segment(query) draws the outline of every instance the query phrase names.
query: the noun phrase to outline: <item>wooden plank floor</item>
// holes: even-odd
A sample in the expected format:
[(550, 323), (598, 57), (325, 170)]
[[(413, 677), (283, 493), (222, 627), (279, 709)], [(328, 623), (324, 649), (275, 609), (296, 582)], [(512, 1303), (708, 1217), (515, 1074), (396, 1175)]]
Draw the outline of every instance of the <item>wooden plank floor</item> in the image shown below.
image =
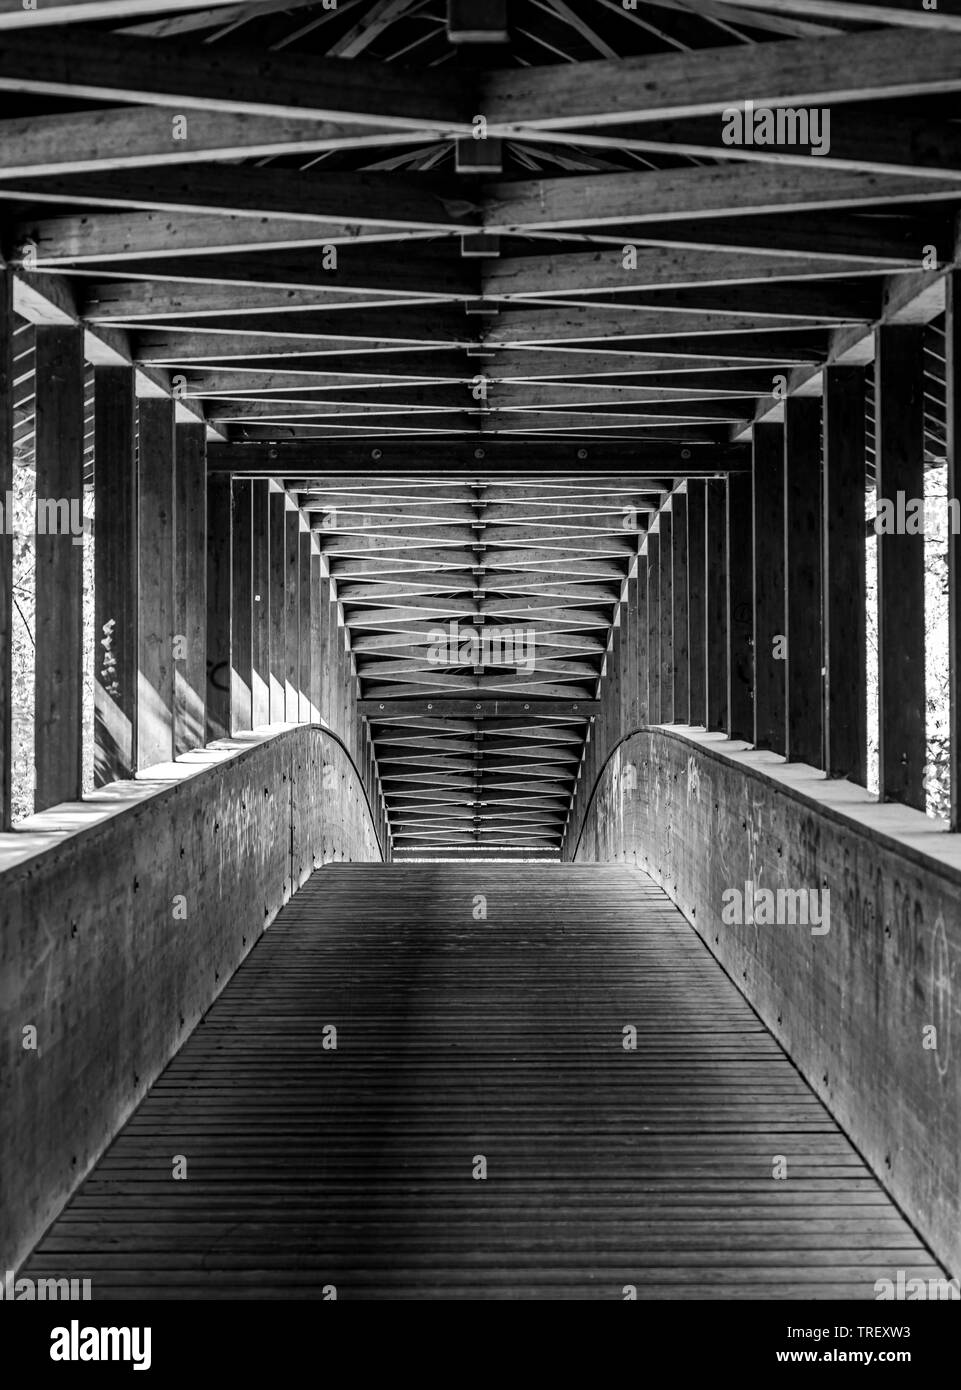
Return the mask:
[[(25, 1273), (92, 1278), (94, 1297), (320, 1297), (328, 1285), (342, 1298), (621, 1298), (630, 1284), (640, 1298), (873, 1298), (876, 1278), (943, 1274), (812, 1092), (666, 896), (637, 871), (615, 867), (459, 865), (335, 865), (320, 870), (278, 918), (35, 1251)], [(771, 1177), (776, 1154), (787, 1157), (788, 1180)], [(171, 1176), (176, 1154), (187, 1158), (186, 1180)], [(637, 1028), (636, 1051), (622, 1046), (627, 1024)], [(336, 1026), (336, 1050), (324, 1046), (326, 1026)], [(487, 1178), (474, 1177), (483, 1154)]]

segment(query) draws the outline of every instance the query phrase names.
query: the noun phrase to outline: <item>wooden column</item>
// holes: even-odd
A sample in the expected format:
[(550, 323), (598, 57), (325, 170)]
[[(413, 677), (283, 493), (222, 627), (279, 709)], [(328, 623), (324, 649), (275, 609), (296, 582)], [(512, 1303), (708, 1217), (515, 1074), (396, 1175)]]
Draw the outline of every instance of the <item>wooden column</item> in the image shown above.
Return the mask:
[(331, 616), (330, 581), (326, 572), (327, 563), (321, 552), (320, 561), (320, 622), (321, 626), (320, 665), (320, 718), (329, 724), (331, 703), (330, 688), (330, 676), (332, 660), (331, 635)]
[(311, 620), (310, 625), (310, 642), (311, 656), (309, 697), (311, 709), (310, 718), (315, 722), (320, 718), (322, 706), (323, 637), (323, 593), (322, 568), (320, 552), (311, 538), (310, 555)]
[(785, 588), (784, 429), (780, 423), (757, 423), (753, 430), (754, 500), (753, 541), (754, 577), (754, 641), (755, 677), (754, 746), (786, 756), (786, 677)]
[(208, 678), (206, 706), (207, 742), (228, 737), (231, 731), (231, 539), (232, 527), (231, 504), (231, 479), (227, 474), (210, 474), (207, 483), (207, 656)]
[[(880, 800), (896, 801), (921, 810), (925, 808), (926, 709), (924, 612), (924, 535), (879, 533), (878, 537), (879, 760)], [(913, 500), (923, 499), (924, 423), (923, 327), (883, 326), (876, 331), (875, 390), (877, 492), (879, 508), (884, 500), (905, 516)]]
[(622, 608), (622, 624), (624, 628), (623, 667), (624, 678), (623, 687), (624, 702), (622, 720), (625, 731), (637, 727), (639, 722), (638, 616), (638, 587), (636, 574), (630, 574), (625, 585), (625, 601)]
[(659, 646), (660, 676), (660, 719), (662, 723), (674, 722), (674, 632), (672, 550), (673, 517), (669, 510), (663, 508), (659, 517), (659, 603), (660, 621)]
[(300, 514), (298, 508), (290, 507), (285, 512), (285, 623), (286, 641), (285, 686), (285, 717), (288, 722), (298, 722), (299, 716), (300, 643)]
[(206, 432), (203, 423), (177, 425), (175, 445), (175, 475), (176, 481), (174, 594), (175, 664), (174, 747), (178, 755), (203, 744), (205, 736), (205, 706), (207, 682), (206, 657)]
[[(953, 831), (961, 830), (961, 529), (949, 524), (948, 533), (949, 640), (949, 718), (950, 824)], [(947, 496), (954, 504), (949, 510), (949, 521), (961, 505), (961, 272), (953, 269), (946, 278), (946, 368)]]
[(132, 367), (97, 367), (94, 378), (95, 579), (94, 584), (94, 782), (97, 787), (132, 777), (136, 766), (136, 734), (138, 682), (138, 514), (135, 375)]
[(286, 659), (285, 586), (286, 566), (286, 493), (281, 490), (271, 490), (269, 498), (269, 522), (270, 536), (269, 555), (270, 577), (269, 604), (270, 634), (270, 722), (283, 722), (286, 717), (285, 679)]
[(647, 556), (643, 553), (638, 556), (636, 607), (638, 690), (638, 703), (637, 722), (638, 726), (647, 726), (650, 721), (649, 686), (649, 634), (648, 611), (648, 569)]
[(312, 648), (312, 624), (313, 620), (311, 574), (311, 551), (312, 543), (310, 530), (302, 526), (299, 539), (299, 602), (300, 616), (299, 709), (298, 717), (303, 723), (311, 719), (311, 671), (313, 655)]
[(793, 397), (785, 401), (785, 564), (787, 661), (786, 686), (787, 758), (817, 767), (823, 766), (823, 673), (821, 546), (821, 401), (816, 397)]
[(687, 492), (688, 567), (689, 685), (690, 724), (697, 726), (706, 726), (707, 718), (706, 641), (705, 527), (706, 519), (706, 481), (693, 479), (688, 481)]
[(79, 798), (82, 792), (83, 582), (82, 520), (84, 448), (84, 362), (82, 326), (37, 326), (35, 364), (37, 534), (36, 538), (35, 719), (36, 811)]
[(140, 573), (138, 754), (138, 769), (169, 761), (174, 756), (174, 492), (175, 446), (174, 403), (171, 398), (142, 398), (139, 405), (139, 553)]
[(647, 544), (648, 633), (648, 671), (649, 717), (651, 725), (659, 723), (661, 718), (660, 679), (660, 568), (659, 557), (660, 539), (658, 533), (649, 533)]
[(729, 662), (728, 731), (731, 738), (754, 742), (754, 686), (753, 515), (752, 480), (749, 471), (730, 474), (728, 481), (727, 536), (728, 546), (728, 615)]
[(825, 695), (825, 753), (827, 775), (866, 785), (866, 717), (867, 693), (866, 658), (865, 491), (865, 379), (863, 366), (831, 366), (825, 370), (824, 469), (823, 516)]
[(252, 520), (253, 538), (253, 565), (252, 672), (252, 712), (253, 726), (258, 727), (270, 722), (270, 540), (269, 515), (269, 480), (259, 479), (253, 482)]
[(231, 581), (230, 611), (231, 617), (231, 732), (248, 731), (252, 726), (253, 556), (252, 481), (235, 478), (232, 493)]
[(726, 730), (728, 725), (727, 549), (727, 481), (722, 479), (707, 481), (706, 538), (706, 586), (707, 596), (706, 617), (707, 639), (706, 661), (708, 730)]
[(672, 502), (672, 560), (674, 681), (673, 694), (675, 723), (690, 724), (689, 612), (689, 599), (687, 495), (675, 492)]
[(13, 488), (14, 441), (14, 347), (13, 272), (0, 266), (0, 502), (3, 508), (4, 525), (0, 527), (0, 830), (10, 830), (12, 819), (13, 661), (13, 519), (7, 511)]

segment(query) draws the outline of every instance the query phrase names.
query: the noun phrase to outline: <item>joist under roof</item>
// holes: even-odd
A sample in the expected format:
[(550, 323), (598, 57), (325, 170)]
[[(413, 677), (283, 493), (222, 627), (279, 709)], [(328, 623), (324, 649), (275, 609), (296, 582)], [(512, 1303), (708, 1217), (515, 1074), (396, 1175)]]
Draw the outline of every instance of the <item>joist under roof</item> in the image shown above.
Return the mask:
[[(895, 0), (606, 0), (361, 0), (333, 9), (320, 0), (53, 0), (35, 10), (0, 0), (0, 219), (17, 311), (28, 325), (83, 325), (87, 362), (135, 369), (139, 394), (173, 395), (178, 424), (205, 423), (212, 497), (269, 478), (301, 506), (346, 638), (397, 844), (557, 847), (622, 607), (653, 517), (688, 480), (728, 479), (751, 469), (754, 426), (784, 420), (784, 395), (816, 395), (834, 368), (871, 369), (877, 326), (940, 322), (961, 204), (961, 11), (946, 0), (933, 10)], [(726, 139), (726, 113), (745, 104), (794, 111), (775, 142)], [(466, 660), (428, 660), (432, 637), (456, 623)], [(33, 427), (28, 382), (18, 403), (17, 441), (27, 448)], [(492, 649), (508, 632), (533, 635), (532, 648)], [(928, 453), (938, 455), (944, 428), (928, 420)], [(798, 113), (826, 112), (820, 141)], [(943, 414), (932, 362), (927, 385)]]

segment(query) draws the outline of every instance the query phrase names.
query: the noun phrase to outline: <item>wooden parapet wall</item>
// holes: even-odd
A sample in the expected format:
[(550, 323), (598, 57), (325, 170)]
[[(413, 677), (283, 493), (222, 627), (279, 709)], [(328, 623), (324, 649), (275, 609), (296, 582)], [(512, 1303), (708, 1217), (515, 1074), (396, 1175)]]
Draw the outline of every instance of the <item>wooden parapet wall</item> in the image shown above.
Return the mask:
[[(582, 862), (623, 861), (643, 869), (662, 884), (863, 1154), (866, 1160), (952, 1275), (961, 1272), (961, 1096), (961, 872), (957, 860), (957, 837), (940, 833), (936, 824), (900, 806), (879, 806), (851, 784), (824, 782), (823, 775), (712, 735), (683, 735), (656, 729), (633, 734), (617, 748), (601, 773), (582, 828), (575, 826), (564, 856)], [(724, 923), (724, 893), (748, 883), (758, 889), (830, 891), (828, 926)]]
[(1, 1267), (15, 1270), (292, 893), (324, 862), (382, 858), (354, 764), (337, 740), (317, 725), (225, 742), (153, 771), (155, 780), (115, 784), (88, 802), (64, 805), (33, 819), (25, 832), (0, 838), (0, 879), (4, 908), (0, 978), (0, 1111), (4, 1118), (0, 1140), (4, 1195), (0, 1250)]

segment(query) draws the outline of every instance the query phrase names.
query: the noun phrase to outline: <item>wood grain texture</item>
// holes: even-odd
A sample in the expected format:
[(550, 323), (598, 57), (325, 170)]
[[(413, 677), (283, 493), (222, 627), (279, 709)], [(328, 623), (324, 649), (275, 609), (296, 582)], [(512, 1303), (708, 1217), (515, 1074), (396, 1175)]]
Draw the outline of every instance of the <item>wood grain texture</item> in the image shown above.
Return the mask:
[[(40, 1245), (26, 1269), (33, 1276), (55, 1271), (91, 1277), (94, 1297), (318, 1298), (333, 1284), (339, 1298), (623, 1298), (626, 1284), (641, 1298), (874, 1298), (873, 1281), (901, 1268), (936, 1277), (938, 1268), (826, 1111), (662, 890), (641, 874), (619, 866), (335, 865), (319, 871), (281, 913)], [(186, 1180), (172, 1179), (174, 1154), (187, 1160)], [(778, 1154), (787, 1158), (787, 1180), (771, 1178)], [(636, 1028), (636, 1050), (624, 1049), (624, 1028)], [(336, 1027), (336, 1050), (323, 1046), (328, 1026)], [(486, 1180), (473, 1177), (479, 1155), (487, 1161)]]

